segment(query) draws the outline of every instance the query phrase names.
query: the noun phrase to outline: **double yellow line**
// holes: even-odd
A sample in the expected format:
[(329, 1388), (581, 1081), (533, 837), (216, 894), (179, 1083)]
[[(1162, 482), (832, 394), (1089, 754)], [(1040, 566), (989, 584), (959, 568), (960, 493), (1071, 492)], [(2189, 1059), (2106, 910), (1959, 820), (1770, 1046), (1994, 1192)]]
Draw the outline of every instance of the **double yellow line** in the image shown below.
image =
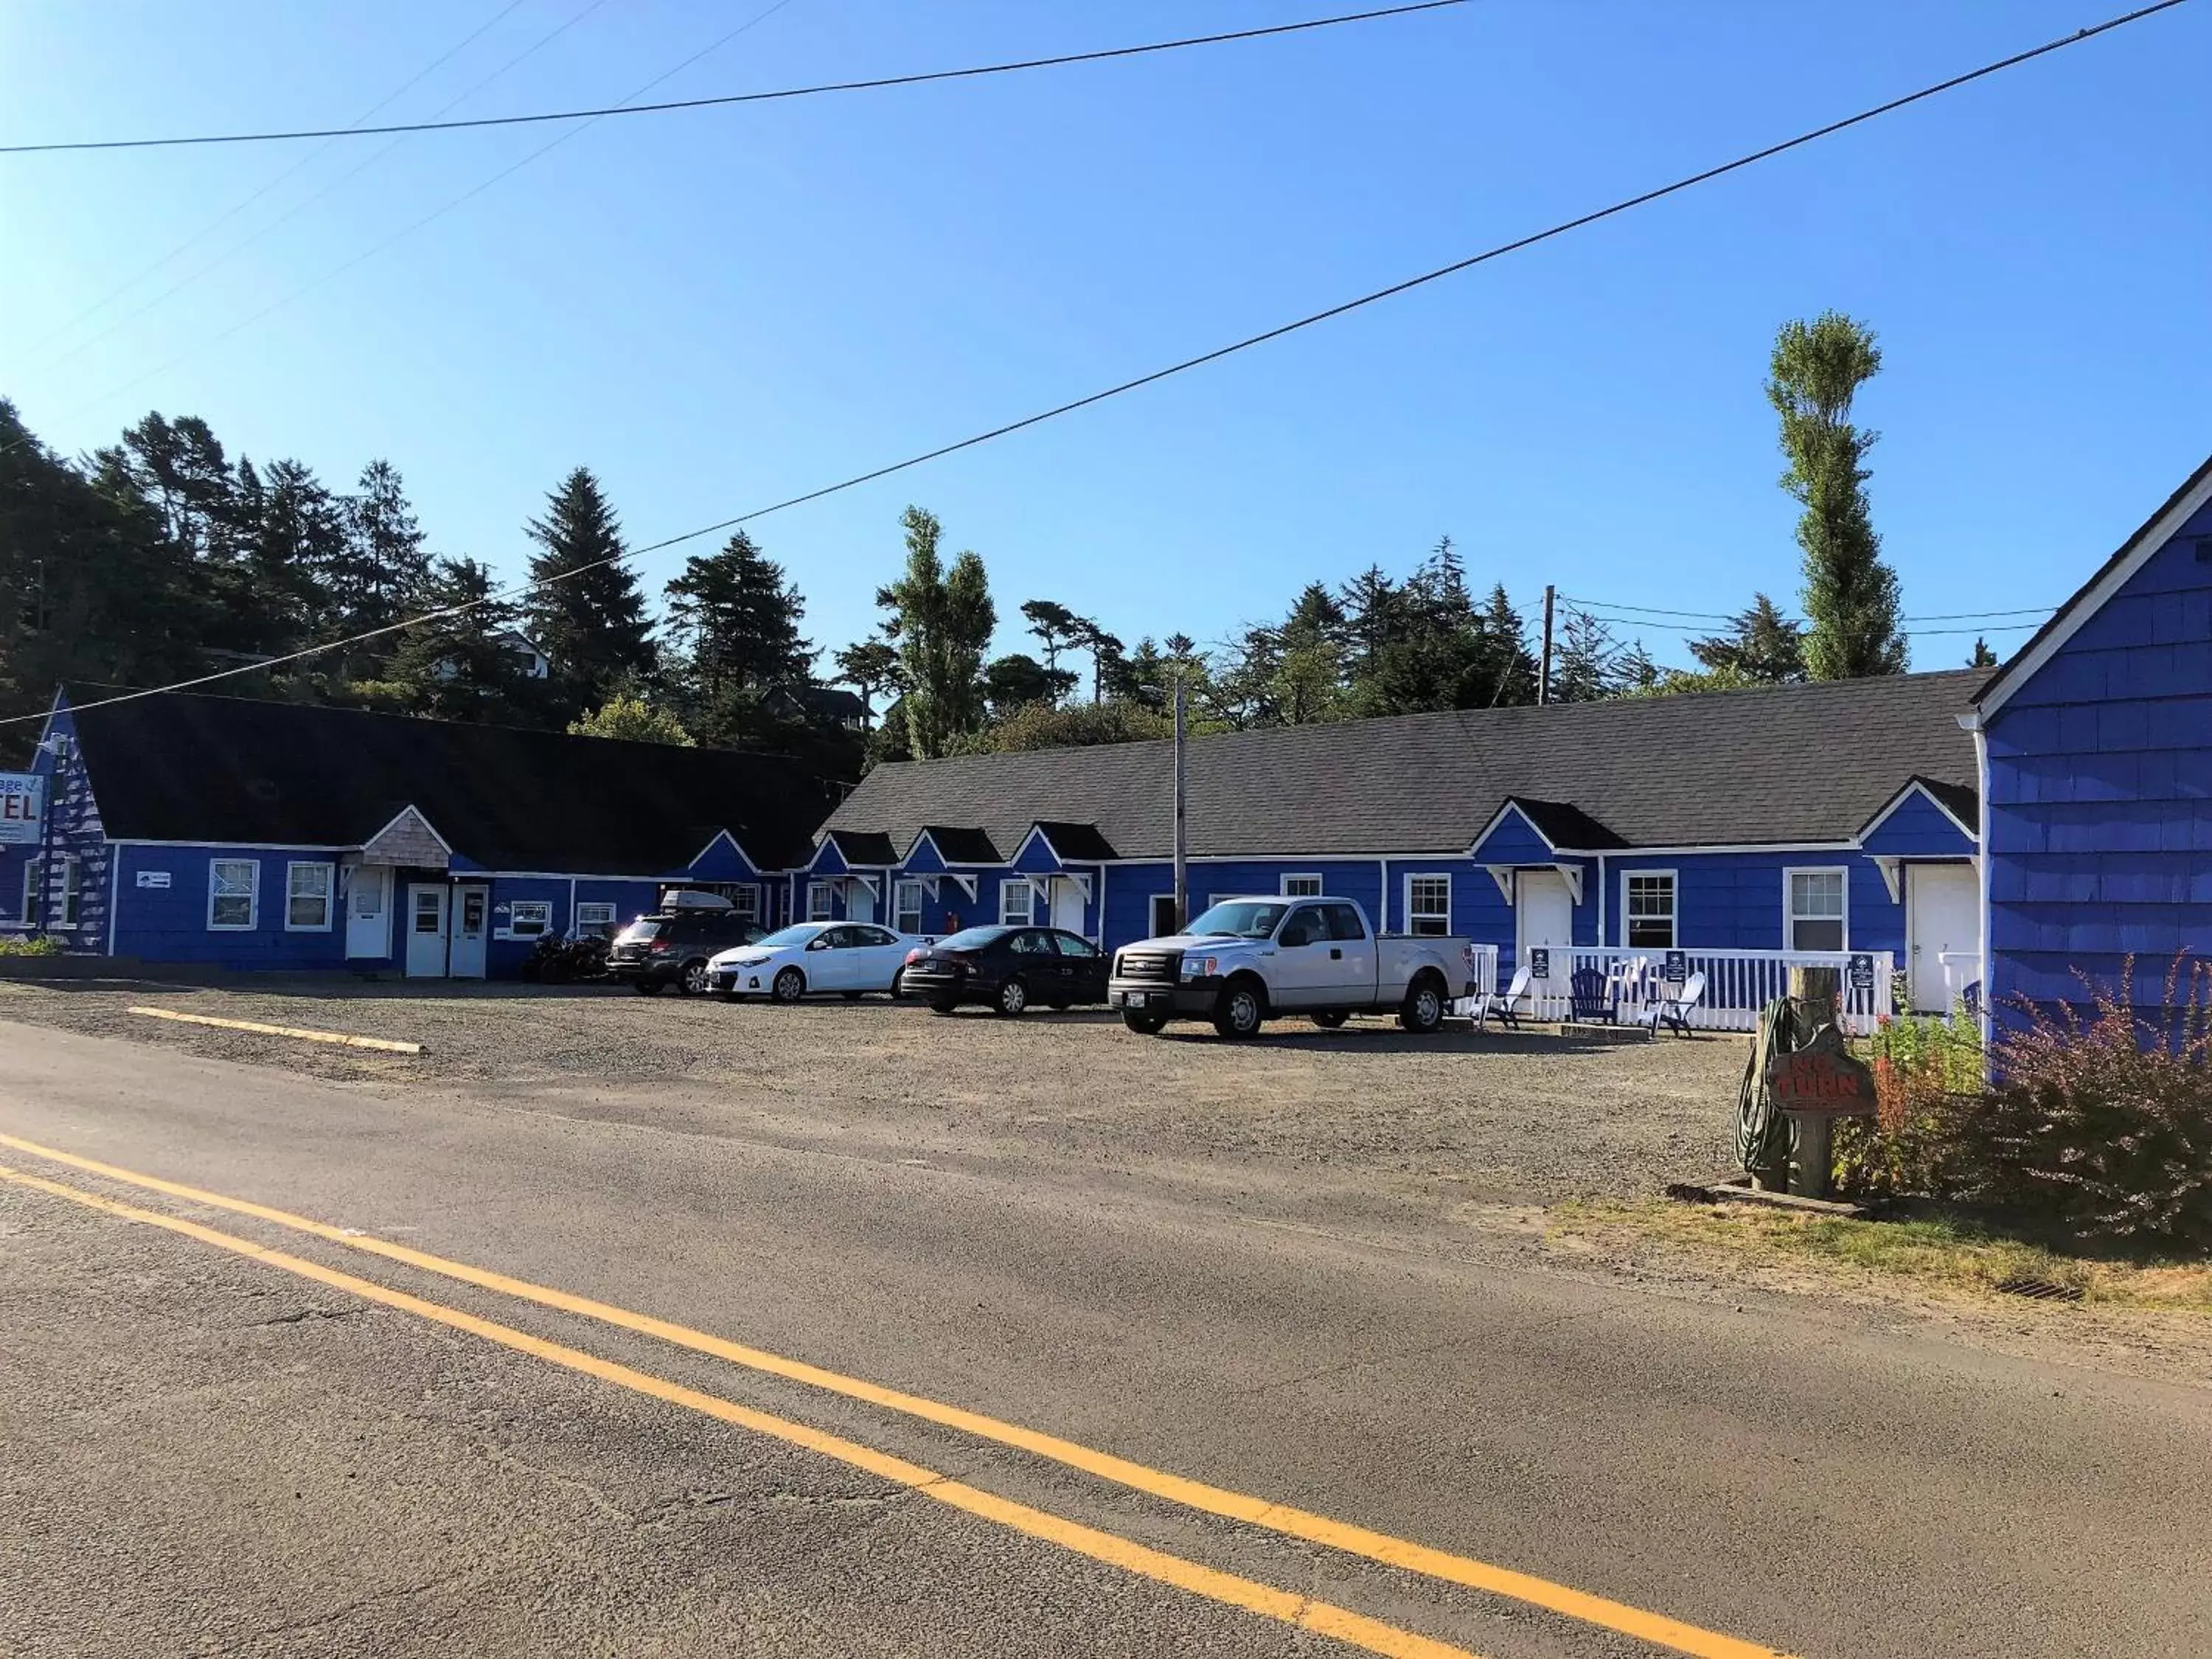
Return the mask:
[[(1538, 1607), (1700, 1659), (1785, 1659), (1777, 1650), (1528, 1575), (1186, 1478), (1013, 1424), (737, 1343), (698, 1330), (252, 1202), (152, 1176), (0, 1133), (1, 1147), (188, 1202), (228, 1211), (514, 1298), (642, 1334), (742, 1367), (874, 1405), (1037, 1455), (1173, 1504)], [(1475, 1659), (1464, 1650), (1317, 1601), (1188, 1561), (975, 1488), (905, 1460), (542, 1338), (171, 1215), (149, 1210), (2, 1165), (0, 1179), (135, 1222), (151, 1224), (652, 1397), (826, 1455), (1012, 1529), (1185, 1590), (1394, 1659)]]

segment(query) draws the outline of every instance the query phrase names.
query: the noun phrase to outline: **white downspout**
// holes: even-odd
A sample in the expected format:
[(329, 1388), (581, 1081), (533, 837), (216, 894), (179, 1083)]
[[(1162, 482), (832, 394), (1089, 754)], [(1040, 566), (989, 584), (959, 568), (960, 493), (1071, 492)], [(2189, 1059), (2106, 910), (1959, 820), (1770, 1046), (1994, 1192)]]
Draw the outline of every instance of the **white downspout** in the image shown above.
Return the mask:
[(1607, 905), (1607, 878), (1605, 858), (1601, 852), (1597, 857), (1598, 892), (1597, 898), (1597, 945), (1601, 949), (1608, 947)]

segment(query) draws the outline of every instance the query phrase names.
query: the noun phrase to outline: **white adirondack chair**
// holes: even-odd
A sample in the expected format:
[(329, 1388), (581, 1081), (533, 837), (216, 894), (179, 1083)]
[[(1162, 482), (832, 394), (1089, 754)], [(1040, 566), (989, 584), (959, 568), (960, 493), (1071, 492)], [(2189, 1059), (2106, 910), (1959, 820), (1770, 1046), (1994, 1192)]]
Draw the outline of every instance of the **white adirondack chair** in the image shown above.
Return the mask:
[(1517, 968), (1505, 992), (1483, 991), (1473, 997), (1472, 1019), (1475, 1030), (1486, 1029), (1487, 1019), (1495, 1014), (1506, 1026), (1518, 1029), (1521, 1012), (1530, 999), (1531, 971), (1526, 965)]
[(1669, 995), (1662, 985), (1660, 994), (1635, 1014), (1635, 1022), (1647, 1026), (1655, 1040), (1662, 1026), (1686, 1037), (1689, 1032), (1689, 1015), (1704, 997), (1707, 983), (1705, 973), (1701, 970), (1692, 973), (1678, 991)]

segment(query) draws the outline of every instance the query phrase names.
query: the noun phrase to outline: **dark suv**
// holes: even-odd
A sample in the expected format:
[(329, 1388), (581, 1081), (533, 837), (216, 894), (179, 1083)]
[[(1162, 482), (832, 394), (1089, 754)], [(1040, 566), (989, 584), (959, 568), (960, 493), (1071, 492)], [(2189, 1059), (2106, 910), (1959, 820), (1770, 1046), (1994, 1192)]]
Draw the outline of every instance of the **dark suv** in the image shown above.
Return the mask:
[(763, 928), (732, 910), (699, 907), (641, 915), (621, 932), (608, 953), (606, 971), (610, 979), (630, 981), (640, 994), (656, 994), (671, 985), (685, 995), (707, 989), (707, 962), (719, 951), (754, 942), (764, 936)]

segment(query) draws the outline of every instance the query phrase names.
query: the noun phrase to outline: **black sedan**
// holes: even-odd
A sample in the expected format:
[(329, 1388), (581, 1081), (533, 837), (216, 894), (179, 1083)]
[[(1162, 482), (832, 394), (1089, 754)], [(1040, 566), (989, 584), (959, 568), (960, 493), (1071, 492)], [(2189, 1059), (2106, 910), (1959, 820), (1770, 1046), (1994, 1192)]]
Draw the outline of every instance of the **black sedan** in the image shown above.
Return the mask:
[(933, 1012), (948, 1015), (963, 1004), (982, 1004), (1005, 1017), (1018, 1017), (1037, 1002), (1056, 1010), (1079, 1004), (1100, 1004), (1105, 1001), (1109, 960), (1094, 944), (1073, 933), (1050, 927), (1000, 926), (971, 927), (909, 953), (902, 975), (902, 994), (927, 1004)]

